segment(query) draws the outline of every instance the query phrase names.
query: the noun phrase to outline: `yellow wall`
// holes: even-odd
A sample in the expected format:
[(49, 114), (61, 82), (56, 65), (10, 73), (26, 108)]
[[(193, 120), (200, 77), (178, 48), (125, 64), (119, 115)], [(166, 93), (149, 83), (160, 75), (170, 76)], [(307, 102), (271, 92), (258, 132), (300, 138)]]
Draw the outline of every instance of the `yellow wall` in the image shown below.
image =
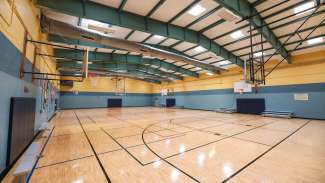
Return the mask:
[[(287, 64), (285, 63), (281, 65), (269, 75), (266, 81), (266, 86), (281, 85), (303, 84), (310, 83), (325, 83), (325, 51), (319, 51), (317, 52), (294, 56), (292, 59), (293, 64)], [(166, 88), (171, 89), (176, 92), (185, 91), (220, 89), (232, 88), (234, 82), (241, 80), (243, 76), (242, 70), (238, 69), (233, 69), (227, 72), (223, 72), (222, 75), (208, 76), (204, 74), (198, 79), (190, 77), (186, 77), (183, 81), (178, 81), (160, 84), (153, 84), (137, 80), (126, 79), (125, 86), (126, 92), (131, 93), (160, 93), (161, 89)], [(91, 79), (87, 79), (83, 82), (75, 82), (73, 88), (65, 87), (61, 87), (62, 91), (98, 92), (116, 92), (116, 82), (110, 78), (102, 77), (98, 77), (96, 80), (95, 85), (92, 85)], [(268, 64), (267, 70), (268, 70), (279, 61), (273, 60)]]
[[(44, 34), (41, 33), (39, 23), (40, 13), (39, 9), (34, 6), (31, 0), (0, 0), (0, 30), (22, 53), (24, 45), (24, 36), (27, 31), (28, 39), (36, 41), (42, 41), (46, 42), (46, 38)], [(38, 53), (48, 54), (52, 54), (52, 49), (47, 46), (28, 42), (26, 51), (26, 55), (29, 61), (35, 64), (35, 68), (42, 72), (49, 73), (57, 73), (56, 68), (55, 61), (47, 57), (37, 56), (35, 61), (34, 58), (34, 51), (37, 46)]]
[[(106, 77), (96, 77), (94, 78), (88, 78), (86, 79), (82, 82), (74, 82), (74, 84), (72, 88), (71, 87), (67, 87), (61, 86), (61, 91), (69, 91), (90, 92), (117, 92), (116, 81), (115, 79)], [(125, 78), (125, 92), (130, 93), (152, 93), (153, 85), (147, 82), (142, 81), (138, 80), (129, 79)], [(123, 81), (120, 81), (120, 83), (124, 83)], [(123, 89), (124, 87), (120, 87)]]
[[(325, 83), (325, 51), (317, 51), (319, 52), (310, 53), (301, 55), (293, 56), (292, 60), (293, 64), (287, 64), (285, 63), (281, 65), (268, 76), (266, 80), (266, 86), (281, 85), (303, 84), (310, 83)], [(242, 79), (243, 77), (242, 71), (238, 69), (235, 69), (230, 71), (221, 73), (222, 75), (211, 76), (203, 75), (198, 79), (190, 78), (186, 78), (185, 81), (178, 81), (170, 83), (165, 83), (161, 85), (155, 85), (153, 91), (154, 93), (158, 93), (164, 88), (171, 89), (176, 92), (185, 91), (205, 90), (218, 89), (224, 89), (233, 87), (233, 83)], [(268, 64), (267, 71), (278, 61), (271, 61)]]

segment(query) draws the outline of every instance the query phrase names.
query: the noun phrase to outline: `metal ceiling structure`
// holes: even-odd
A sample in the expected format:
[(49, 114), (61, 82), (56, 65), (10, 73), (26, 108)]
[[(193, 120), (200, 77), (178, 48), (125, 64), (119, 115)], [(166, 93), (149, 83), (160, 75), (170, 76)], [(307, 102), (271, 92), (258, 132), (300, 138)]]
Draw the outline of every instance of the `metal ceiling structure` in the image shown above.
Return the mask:
[[(259, 44), (263, 43), (263, 54), (266, 58), (278, 50), (276, 56), (278, 60), (285, 58), (289, 64), (290, 60), (289, 54), (296, 54), (316, 51), (325, 48), (324, 41), (312, 44), (308, 42), (318, 38), (324, 39), (325, 28), (324, 24), (318, 25), (324, 18), (325, 9), (322, 5), (311, 15), (311, 10), (317, 6), (317, 1), (293, 0), (276, 0), (272, 1), (258, 0), (182, 0), (178, 1), (168, 0), (94, 0), (90, 1), (78, 0), (37, 0), (37, 5), (41, 8), (44, 15), (52, 19), (68, 23), (77, 27), (83, 27), (86, 21), (91, 21), (105, 23), (111, 31), (106, 36), (132, 41), (190, 57), (203, 63), (226, 69), (234, 67), (243, 67), (244, 60), (248, 60), (250, 55), (259, 54), (262, 50)], [(100, 57), (99, 62), (95, 59), (90, 67), (94, 69), (103, 69), (120, 68), (148, 73), (148, 69), (153, 69), (150, 74), (157, 76), (161, 74), (169, 80), (180, 79), (187, 76), (196, 77), (200, 74), (210, 72), (202, 68), (187, 63), (166, 58), (146, 57), (143, 54), (128, 50), (118, 49), (82, 40), (78, 40), (49, 34), (49, 42), (80, 49), (89, 48), (94, 58)], [(55, 57), (69, 56), (71, 62), (65, 61), (59, 61), (60, 67), (70, 67), (72, 62), (77, 62), (79, 58), (78, 54), (71, 54), (72, 50), (65, 50), (55, 51)], [(310, 14), (311, 16), (307, 22), (287, 43), (286, 40)], [(309, 32), (318, 26), (316, 30), (300, 45), (299, 49), (294, 49)], [(295, 11), (310, 2), (315, 2), (313, 6), (299, 12)], [(199, 7), (202, 11), (189, 13), (194, 9)], [(121, 63), (121, 67), (112, 67)], [(235, 19), (230, 21), (229, 17)]]

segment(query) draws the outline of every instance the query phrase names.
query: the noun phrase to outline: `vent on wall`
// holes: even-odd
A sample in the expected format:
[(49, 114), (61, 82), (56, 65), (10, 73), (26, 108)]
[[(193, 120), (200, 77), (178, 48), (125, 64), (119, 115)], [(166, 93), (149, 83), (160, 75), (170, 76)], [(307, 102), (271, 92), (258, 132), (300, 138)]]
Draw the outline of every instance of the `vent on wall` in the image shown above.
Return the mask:
[(218, 16), (223, 19), (227, 21), (233, 22), (231, 21), (239, 20), (240, 18), (240, 17), (236, 15), (227, 9), (223, 8), (221, 9), (217, 12), (217, 14)]

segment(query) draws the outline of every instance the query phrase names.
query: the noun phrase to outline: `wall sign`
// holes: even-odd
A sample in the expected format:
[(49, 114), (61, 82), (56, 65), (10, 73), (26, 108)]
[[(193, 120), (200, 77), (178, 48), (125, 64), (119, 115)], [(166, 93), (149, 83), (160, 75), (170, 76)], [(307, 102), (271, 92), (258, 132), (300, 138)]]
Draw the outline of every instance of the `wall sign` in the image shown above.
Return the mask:
[(308, 101), (309, 99), (309, 94), (307, 93), (298, 93), (294, 94), (294, 100), (299, 101)]

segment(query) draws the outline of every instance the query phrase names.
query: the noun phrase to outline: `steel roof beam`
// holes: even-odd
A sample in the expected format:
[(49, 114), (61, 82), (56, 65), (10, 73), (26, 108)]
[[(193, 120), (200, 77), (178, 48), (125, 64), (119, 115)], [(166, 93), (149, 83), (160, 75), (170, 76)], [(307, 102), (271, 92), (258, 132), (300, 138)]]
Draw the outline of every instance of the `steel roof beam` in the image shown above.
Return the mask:
[[(128, 74), (119, 74), (119, 73), (101, 69), (101, 68), (92, 67), (90, 70), (90, 72), (98, 72), (102, 73), (98, 75), (103, 75), (109, 77), (121, 77), (134, 79), (143, 81), (157, 84), (161, 84), (161, 81), (163, 81), (166, 79), (154, 76), (150, 77), (150, 75), (142, 72), (136, 71), (128, 71)], [(65, 68), (69, 70), (69, 71), (62, 70), (59, 72), (64, 74), (67, 73), (72, 74), (76, 74), (77, 69), (78, 70), (82, 68), (80, 67), (68, 67), (70, 68)], [(149, 75), (149, 77), (144, 77), (143, 74)], [(76, 70), (76, 71), (72, 71), (72, 70)]]
[[(287, 26), (291, 24), (296, 23), (305, 19), (309, 16), (307, 15), (308, 16), (301, 17), (297, 19), (290, 21), (291, 22), (286, 22), (277, 26), (272, 28), (272, 30), (275, 30), (282, 27)], [(246, 40), (250, 38), (251, 37), (247, 36), (242, 38), (241, 38), (235, 41), (230, 42), (223, 45), (224, 47), (228, 46), (232, 44), (238, 43), (240, 41)], [(325, 13), (325, 10), (320, 11), (315, 13), (310, 17), (312, 17)], [(313, 27), (309, 28), (303, 30), (300, 30), (298, 33), (313, 29)], [(287, 37), (283, 35), (281, 36), (279, 36), (278, 39), (280, 39), (284, 37)], [(253, 37), (258, 35), (258, 33), (252, 35)], [(324, 24), (323, 24), (320, 26), (324, 26)], [(291, 35), (289, 34), (291, 33), (287, 34), (287, 35)], [(234, 51), (232, 50), (231, 50), (232, 52)]]
[[(222, 6), (233, 12), (234, 14), (238, 15), (243, 18), (248, 17), (252, 16), (250, 15), (256, 15), (251, 18), (248, 19), (249, 23), (254, 27), (262, 27), (257, 30), (263, 35), (263, 36), (275, 49), (279, 48), (279, 52), (282, 57), (284, 58), (288, 58), (289, 54), (289, 53), (285, 47), (282, 47), (282, 43), (280, 41), (273, 32), (268, 26), (264, 26), (266, 23), (260, 15), (259, 15), (257, 10), (246, 0), (234, 0), (230, 1), (224, 0), (214, 0)], [(291, 63), (290, 59), (288, 59), (288, 62)]]
[[(93, 62), (93, 64), (89, 65), (89, 69), (93, 69), (95, 68), (100, 69), (98, 68), (105, 69), (109, 69), (115, 71), (124, 70), (122, 71), (135, 70), (151, 74), (162, 77), (166, 77), (173, 80), (181, 80), (184, 78), (183, 77), (170, 73), (164, 72), (158, 69), (153, 68), (148, 66), (140, 65), (133, 65), (122, 63), (115, 64), (109, 63), (99, 63)], [(59, 62), (57, 65), (58, 69), (59, 68), (80, 67), (81, 69), (81, 64), (79, 64), (75, 62)]]
[(81, 10), (82, 6), (80, 2), (73, 0), (58, 1), (52, 0), (38, 0), (37, 4), (42, 7), (49, 8), (53, 10), (69, 14), (73, 16), (81, 17), (95, 20), (115, 25), (132, 29), (166, 37), (172, 38), (178, 40), (200, 45), (207, 49), (241, 67), (243, 67), (244, 62), (239, 58), (215, 42), (199, 32), (164, 22), (148, 18), (144, 16), (137, 15), (132, 13), (124, 12), (120, 12), (116, 9), (111, 7), (105, 6), (89, 1), (85, 2), (85, 16)]
[[(138, 55), (117, 54), (108, 53), (92, 52), (89, 53), (94, 53), (96, 55), (101, 55), (104, 57), (108, 57), (104, 60), (106, 60), (109, 58), (113, 58), (114, 55), (119, 56), (125, 56), (123, 57), (117, 57), (123, 60), (120, 61), (128, 61), (129, 58), (133, 60), (129, 60), (129, 61), (138, 62), (138, 64), (148, 64), (157, 66), (168, 70), (172, 70), (191, 77), (199, 77), (199, 75), (195, 72), (186, 69), (168, 62), (163, 61), (159, 59), (154, 58), (156, 59), (143, 58), (142, 56)], [(49, 41), (62, 43), (67, 44), (73, 43), (78, 40), (69, 39), (69, 38), (62, 39), (58, 36), (53, 35), (49, 35), (48, 37)], [(67, 53), (72, 50), (68, 50), (64, 49), (66, 53)], [(97, 47), (97, 45), (94, 46)], [(60, 49), (55, 49), (58, 50)]]
[[(136, 55), (117, 54), (113, 53), (112, 53), (111, 53), (89, 52), (89, 61), (91, 61), (94, 63), (115, 63), (119, 64), (121, 63), (128, 64), (149, 65), (153, 65), (167, 70), (171, 70), (186, 75), (193, 77), (199, 77), (198, 73), (183, 68), (167, 62), (162, 61), (158, 59), (154, 59), (144, 58), (142, 56)], [(54, 56), (60, 58), (67, 58), (82, 59), (83, 57), (83, 53), (82, 51), (78, 51), (63, 49), (54, 49)], [(181, 78), (176, 77), (180, 80)]]

